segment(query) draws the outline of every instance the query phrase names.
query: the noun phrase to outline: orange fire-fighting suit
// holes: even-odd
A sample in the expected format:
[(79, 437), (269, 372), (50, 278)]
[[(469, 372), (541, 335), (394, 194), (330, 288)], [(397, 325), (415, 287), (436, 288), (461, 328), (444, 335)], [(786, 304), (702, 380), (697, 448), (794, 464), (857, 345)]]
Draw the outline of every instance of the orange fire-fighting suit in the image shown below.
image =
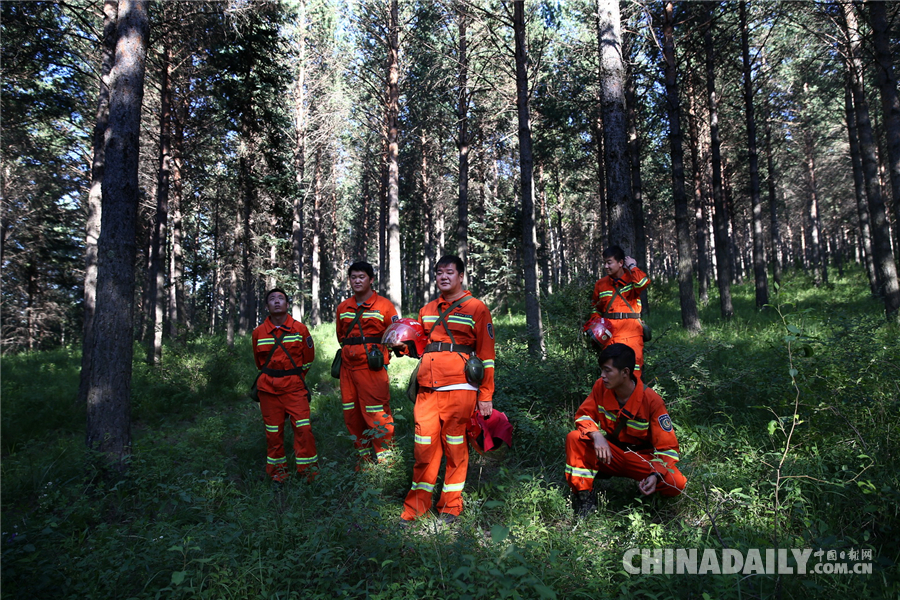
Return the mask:
[[(591, 490), (596, 475), (628, 477), (639, 481), (645, 479), (654, 471), (663, 477), (657, 483), (656, 491), (665, 496), (679, 495), (686, 485), (686, 479), (674, 464), (679, 460), (678, 445), (671, 420), (661, 397), (640, 380), (625, 405), (621, 409), (614, 392), (605, 388), (602, 379), (598, 379), (589, 395), (575, 414), (576, 431), (570, 432), (566, 439), (566, 479), (574, 491)], [(600, 430), (610, 445), (611, 459), (610, 463), (601, 463), (597, 458), (590, 432)], [(619, 419), (627, 419), (616, 440), (611, 439)]]
[[(374, 292), (367, 301), (358, 306), (355, 298), (351, 297), (340, 304), (336, 311), (336, 335), (342, 346), (340, 381), (344, 420), (349, 433), (356, 438), (354, 444), (361, 461), (369, 461), (374, 447), (376, 460), (383, 461), (390, 455), (394, 429), (390, 408), (390, 391), (388, 375), (386, 370), (390, 354), (380, 342), (386, 328), (399, 318), (392, 302)], [(384, 356), (384, 367), (375, 372), (369, 369), (366, 354), (374, 348)], [(350, 331), (350, 326), (356, 318), (358, 310), (363, 313)]]
[[(310, 426), (310, 397), (303, 380), (315, 357), (314, 342), (305, 325), (287, 315), (284, 325), (276, 326), (268, 318), (252, 332), (252, 342), (257, 368), (263, 371), (257, 382), (261, 410), (266, 430), (267, 452), (266, 472), (274, 481), (282, 481), (289, 476), (284, 446), (284, 429), (285, 417), (289, 414), (294, 433), (294, 449), (297, 472), (301, 473), (317, 464), (315, 441)], [(295, 368), (288, 356), (282, 348), (276, 347), (266, 367), (263, 367), (275, 341), (276, 335), (287, 350), (300, 372), (291, 373)]]
[[(641, 307), (640, 292), (650, 284), (650, 278), (636, 266), (630, 269), (624, 269), (622, 279), (616, 279), (608, 275), (598, 280), (595, 285), (592, 298), (593, 312), (612, 321), (612, 337), (609, 343), (624, 343), (633, 349), (636, 356), (635, 375), (640, 377), (643, 364), (643, 351), (644, 345), (642, 324), (640, 320)], [(619, 295), (614, 294), (617, 288)]]
[[(436, 507), (438, 512), (459, 515), (463, 508), (462, 491), (464, 487), (468, 468), (468, 447), (466, 439), (466, 427), (475, 409), (476, 399), (485, 402), (492, 401), (494, 389), (494, 371), (495, 349), (493, 324), (489, 309), (466, 290), (464, 302), (445, 317), (446, 326), (452, 331), (455, 345), (451, 347), (450, 337), (442, 324), (435, 327), (438, 317), (452, 304), (440, 297), (419, 310), (419, 320), (430, 336), (418, 372), (419, 389), (414, 410), (415, 425), (414, 464), (412, 487), (405, 500), (402, 519), (411, 520), (425, 513), (431, 508), (432, 496), (443, 454), (447, 461), (441, 496)], [(478, 389), (467, 383), (464, 368), (470, 348), (484, 363), (484, 378)]]

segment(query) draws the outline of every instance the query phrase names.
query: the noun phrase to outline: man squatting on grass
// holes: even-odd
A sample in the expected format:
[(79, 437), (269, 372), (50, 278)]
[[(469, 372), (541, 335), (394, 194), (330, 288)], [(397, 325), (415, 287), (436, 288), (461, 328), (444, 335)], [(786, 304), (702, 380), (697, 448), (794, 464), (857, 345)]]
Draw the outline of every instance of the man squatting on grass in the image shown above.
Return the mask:
[(357, 469), (373, 461), (372, 450), (378, 462), (384, 462), (391, 455), (394, 426), (390, 408), (390, 391), (387, 367), (390, 355), (380, 343), (386, 327), (399, 319), (392, 302), (373, 291), (374, 268), (367, 262), (357, 261), (348, 268), (349, 281), (353, 294), (336, 308), (336, 334), (341, 346), (340, 386), (344, 420), (348, 431), (353, 436), (358, 458)]
[(270, 316), (252, 332), (252, 344), (256, 366), (262, 372), (257, 381), (259, 400), (266, 431), (267, 451), (266, 473), (275, 483), (280, 484), (289, 477), (284, 445), (284, 427), (286, 414), (290, 416), (294, 434), (294, 451), (297, 472), (311, 479), (315, 476), (317, 463), (316, 447), (310, 424), (310, 396), (304, 380), (307, 372), (313, 363), (315, 352), (313, 340), (306, 326), (289, 315), (287, 294), (278, 287), (267, 292), (265, 299)]
[(576, 430), (569, 433), (566, 439), (566, 478), (575, 496), (577, 513), (583, 517), (597, 508), (593, 486), (595, 477), (623, 476), (635, 479), (642, 494), (649, 495), (657, 492), (665, 496), (677, 496), (684, 488), (687, 481), (674, 464), (679, 460), (678, 444), (669, 415), (661, 397), (634, 375), (635, 355), (633, 348), (621, 343), (612, 343), (600, 353), (601, 377), (596, 381), (590, 394), (575, 414)]

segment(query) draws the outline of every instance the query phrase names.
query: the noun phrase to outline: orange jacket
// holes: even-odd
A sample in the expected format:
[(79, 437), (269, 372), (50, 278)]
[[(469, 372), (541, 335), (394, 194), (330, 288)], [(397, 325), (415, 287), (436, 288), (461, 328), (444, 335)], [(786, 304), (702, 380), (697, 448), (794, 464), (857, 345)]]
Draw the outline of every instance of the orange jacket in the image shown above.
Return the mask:
[[(602, 379), (598, 379), (589, 395), (576, 412), (575, 417), (576, 425), (583, 439), (588, 439), (590, 432), (601, 430), (605, 436), (614, 432), (619, 418), (627, 418), (626, 425), (618, 436), (618, 441), (627, 445), (647, 446), (646, 453), (652, 452), (655, 458), (660, 458), (667, 465), (673, 466), (679, 459), (679, 447), (672, 423), (662, 398), (654, 391), (638, 379), (635, 389), (624, 406), (620, 407), (614, 392), (605, 388)], [(657, 471), (662, 472), (662, 466), (653, 465)]]
[[(444, 324), (453, 332), (455, 343), (474, 347), (476, 356), (484, 362), (485, 377), (479, 388), (479, 401), (492, 401), (494, 390), (494, 372), (495, 348), (494, 331), (490, 311), (483, 302), (471, 296), (470, 291), (465, 291), (464, 297), (469, 297), (445, 318), (444, 323), (435, 327), (438, 318), (451, 304), (440, 296), (419, 310), (419, 320), (426, 332), (430, 332), (429, 342), (451, 343)], [(464, 367), (469, 355), (447, 351), (426, 353), (421, 362), (418, 373), (418, 382), (421, 386), (435, 388), (466, 383)]]
[[(381, 339), (386, 328), (399, 318), (392, 302), (374, 292), (367, 301), (358, 306), (354, 297), (350, 297), (339, 305), (336, 310), (336, 333), (338, 341), (342, 343), (345, 338), (354, 338), (365, 337)], [(367, 368), (366, 350), (372, 347), (372, 343), (344, 345), (342, 349), (342, 365), (351, 370)], [(353, 327), (352, 331), (347, 330), (355, 318), (358, 309), (364, 311), (362, 316)], [(384, 346), (378, 345), (384, 356), (384, 365), (389, 363), (389, 351)], [(359, 330), (362, 325), (362, 334)]]
[[(607, 275), (596, 282), (593, 292), (592, 301), (593, 311), (603, 317), (607, 313), (623, 313), (629, 315), (635, 313), (639, 316), (642, 310), (640, 294), (651, 282), (648, 276), (639, 268), (636, 267), (624, 270), (622, 279), (615, 279)], [(613, 335), (636, 336), (642, 334), (642, 326), (637, 318), (613, 319)], [(614, 293), (617, 288), (620, 294)]]
[[(255, 362), (258, 369), (262, 368), (274, 344), (274, 337), (278, 336), (298, 367), (303, 369), (303, 376), (293, 375), (282, 377), (273, 377), (264, 373), (258, 379), (257, 386), (260, 391), (275, 394), (279, 394), (298, 391), (304, 389), (303, 380), (315, 357), (314, 343), (306, 326), (287, 314), (285, 323), (278, 328), (268, 318), (252, 332), (252, 344)], [(288, 356), (281, 347), (276, 347), (266, 369), (281, 370), (289, 370), (294, 368)]]

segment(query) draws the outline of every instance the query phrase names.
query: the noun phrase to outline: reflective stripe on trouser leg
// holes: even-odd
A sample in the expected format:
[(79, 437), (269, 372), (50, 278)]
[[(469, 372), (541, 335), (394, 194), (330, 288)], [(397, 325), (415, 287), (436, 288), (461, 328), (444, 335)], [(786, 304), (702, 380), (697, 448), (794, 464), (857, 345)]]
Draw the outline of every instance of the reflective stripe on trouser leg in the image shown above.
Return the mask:
[(316, 447), (310, 423), (310, 408), (307, 393), (302, 390), (283, 395), (286, 411), (289, 413), (294, 435), (294, 450), (297, 472), (302, 472), (317, 464), (317, 458)]
[(469, 452), (465, 438), (466, 426), (474, 411), (477, 392), (468, 390), (455, 390), (446, 392), (439, 392), (442, 424), (441, 439), (446, 460), (446, 470), (441, 494), (436, 507), (436, 511), (457, 515), (463, 511), (463, 502), (462, 493), (467, 476)]
[(284, 434), (283, 430), (286, 413), (280, 397), (263, 391), (259, 391), (260, 407), (265, 425), (267, 450), (266, 455), (266, 473), (270, 478), (281, 481), (287, 475), (284, 442)]
[(401, 518), (411, 520), (429, 511), (432, 504), (432, 494), (437, 478), (443, 453), (440, 438), (441, 427), (436, 392), (419, 392), (414, 409), (415, 430), (414, 445), (414, 455), (415, 459), (411, 487), (404, 502), (404, 508)]
[(386, 370), (373, 371), (366, 369), (351, 370), (344, 368), (341, 372), (341, 392), (345, 424), (349, 433), (355, 437), (354, 445), (358, 449), (364, 447), (374, 447), (376, 454), (389, 448), (392, 442), (394, 431), (394, 425), (389, 406), (390, 395), (389, 378)]
[(566, 438), (566, 454), (565, 477), (571, 488), (577, 491), (588, 490), (592, 489), (597, 469), (597, 459), (592, 440), (581, 438), (580, 431), (570, 431)]
[(625, 451), (614, 445), (610, 445), (611, 455), (611, 460), (609, 464), (596, 464), (597, 473), (615, 476), (627, 477), (636, 481), (640, 481), (647, 478), (652, 471), (657, 471), (663, 476), (663, 480), (657, 483), (656, 493), (665, 496), (678, 496), (685, 487), (687, 480), (675, 465), (670, 466), (672, 472), (658, 463), (651, 462), (655, 457), (649, 453), (639, 453), (631, 451)]

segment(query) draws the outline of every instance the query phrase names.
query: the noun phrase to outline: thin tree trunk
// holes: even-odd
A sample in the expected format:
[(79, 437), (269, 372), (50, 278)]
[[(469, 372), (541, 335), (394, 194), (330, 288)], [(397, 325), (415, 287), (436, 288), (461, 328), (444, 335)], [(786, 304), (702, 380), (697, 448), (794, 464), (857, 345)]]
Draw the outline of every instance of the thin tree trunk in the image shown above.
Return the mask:
[(148, 275), (148, 281), (151, 334), (148, 338), (147, 363), (153, 366), (161, 361), (164, 313), (166, 293), (165, 286), (165, 255), (167, 235), (171, 148), (171, 64), (168, 40), (163, 38), (163, 50), (161, 58), (160, 83), (161, 102), (159, 120), (159, 140), (157, 194), (157, 202), (150, 248), (150, 269)]
[(432, 200), (430, 181), (428, 177), (428, 166), (427, 159), (429, 152), (426, 133), (420, 133), (421, 155), (421, 190), (423, 221), (422, 225), (423, 231), (423, 254), (422, 287), (424, 296), (430, 299), (434, 293), (432, 276), (435, 262), (433, 237)]
[[(703, 179), (703, 172), (700, 155), (700, 136), (698, 118), (695, 107), (696, 95), (694, 91), (693, 78), (689, 75), (687, 95), (689, 100), (688, 109), (688, 120), (692, 169), (693, 192), (695, 211), (695, 233), (697, 256), (698, 297), (701, 304), (705, 306), (708, 302), (708, 292), (710, 280), (709, 249), (707, 233), (708, 224), (707, 201), (704, 194)], [(689, 64), (688, 73), (694, 73)]]
[(774, 151), (771, 138), (771, 118), (767, 118), (765, 124), (765, 136), (767, 163), (767, 179), (770, 225), (772, 273), (773, 280), (777, 286), (781, 284), (782, 260), (781, 239), (777, 205), (776, 182), (776, 173), (774, 163)]
[(868, 278), (872, 295), (878, 296), (878, 279), (873, 256), (870, 222), (863, 175), (856, 123), (856, 115), (852, 99), (851, 84), (848, 70), (848, 77), (845, 89), (845, 116), (847, 125), (849, 145), (859, 225), (860, 241), (863, 251), (862, 259)]
[(180, 330), (186, 326), (184, 303), (184, 261), (182, 241), (183, 237), (183, 219), (182, 215), (183, 183), (184, 129), (184, 122), (186, 115), (185, 99), (179, 98), (175, 112), (172, 146), (173, 153), (170, 161), (172, 185), (171, 190), (171, 214), (172, 218), (171, 233), (172, 246), (170, 256), (169, 272), (170, 276), (169, 301), (169, 314), (168, 321), (170, 337), (174, 338), (180, 335)]
[(297, 298), (292, 304), (292, 318), (299, 320), (303, 318), (305, 299), (303, 292), (305, 285), (303, 278), (304, 204), (306, 191), (305, 184), (305, 155), (308, 123), (305, 92), (306, 68), (306, 0), (298, 0), (298, 13), (296, 25), (298, 29), (298, 52), (296, 78), (293, 97), (294, 132), (296, 137), (293, 156), (295, 173), (295, 194), (292, 204), (291, 255), (291, 273), (297, 285)]
[(624, 92), (625, 86), (625, 68), (622, 50), (620, 17), (618, 0), (597, 0), (598, 42), (602, 75), (600, 83), (607, 196), (610, 208), (610, 243), (621, 246), (629, 254), (636, 252), (635, 229), (627, 138), (627, 122)]
[(457, 140), (459, 167), (458, 214), (457, 239), (458, 245), (458, 254), (464, 262), (468, 263), (468, 200), (469, 178), (469, 155), (470, 143), (468, 131), (468, 109), (469, 105), (468, 92), (467, 20), (467, 0), (457, 1), (459, 46), (458, 53), (458, 86), (457, 115), (458, 125)]
[(98, 243), (99, 263), (93, 346), (93, 363), (87, 400), (86, 445), (90, 448), (105, 455), (108, 464), (124, 471), (131, 444), (130, 410), (133, 339), (137, 210), (140, 200), (138, 176), (141, 105), (143, 98), (146, 51), (149, 35), (148, 4), (147, 0), (121, 0), (118, 11), (115, 65), (111, 73), (109, 122), (105, 140), (105, 166), (102, 187), (102, 227)]
[(760, 190), (756, 126), (753, 98), (752, 75), (752, 68), (749, 51), (749, 35), (746, 12), (747, 2), (743, 0), (740, 4), (741, 36), (744, 88), (744, 97), (747, 127), (752, 223), (752, 258), (754, 274), (756, 307), (761, 310), (768, 302), (768, 290), (765, 254), (761, 197)]
[(98, 251), (98, 240), (101, 233), (102, 187), (105, 160), (104, 153), (104, 140), (108, 125), (109, 115), (109, 95), (110, 75), (115, 58), (117, 7), (117, 0), (105, 0), (103, 7), (104, 14), (98, 101), (95, 126), (93, 133), (93, 156), (91, 174), (91, 185), (86, 208), (85, 265), (83, 332), (81, 372), (77, 400), (78, 404), (86, 404), (90, 381), (90, 375), (92, 366), (93, 326), (96, 302)]
[[(240, 234), (241, 269), (242, 289), (239, 300), (239, 316), (238, 331), (239, 335), (247, 335), (255, 316), (252, 300), (254, 296), (254, 279), (252, 275), (250, 262), (252, 251), (251, 227), (250, 222), (255, 196), (255, 186), (252, 180), (253, 163), (252, 150), (248, 149), (247, 154), (239, 158), (239, 175), (242, 204), (239, 216)], [(244, 126), (244, 140), (250, 140), (249, 127)]]
[(893, 68), (893, 56), (891, 52), (889, 31), (886, 12), (886, 2), (869, 0), (865, 3), (868, 7), (873, 33), (873, 44), (875, 52), (876, 70), (876, 82), (880, 92), (882, 107), (886, 146), (886, 155), (890, 177), (894, 215), (894, 232), (895, 250), (900, 252), (900, 99), (898, 95), (897, 80)]
[(664, 42), (663, 49), (665, 64), (666, 105), (669, 122), (669, 135), (672, 163), (672, 179), (678, 259), (678, 278), (682, 325), (692, 335), (702, 330), (694, 294), (690, 228), (689, 222), (687, 197), (685, 191), (683, 137), (680, 121), (680, 105), (677, 78), (677, 67), (675, 53), (674, 24), (674, 7), (672, 1), (665, 3), (663, 27)]
[(388, 297), (394, 305), (398, 313), (402, 315), (402, 270), (400, 238), (399, 181), (399, 30), (398, 0), (390, 0), (390, 18), (388, 40), (388, 104), (387, 108), (388, 118), (388, 212), (389, 275), (388, 286)]
[(729, 252), (728, 225), (729, 221), (723, 193), (722, 170), (718, 120), (718, 104), (715, 83), (715, 52), (712, 31), (713, 8), (711, 3), (707, 3), (707, 23), (704, 35), (704, 42), (706, 53), (707, 89), (709, 101), (710, 134), (712, 158), (713, 182), (713, 197), (715, 208), (714, 222), (715, 226), (715, 245), (717, 280), (720, 296), (720, 311), (724, 319), (730, 319), (734, 313), (730, 289), (732, 276)]
[(535, 222), (532, 140), (529, 106), (529, 93), (527, 67), (527, 53), (524, 8), (524, 1), (514, 1), (514, 26), (518, 127), (518, 135), (520, 154), (520, 174), (522, 205), (522, 253), (524, 272), (526, 324), (529, 353), (533, 356), (543, 358), (545, 354), (540, 303), (538, 295), (538, 283), (535, 240), (536, 235)]
[[(819, 212), (818, 194), (816, 176), (815, 153), (815, 141), (807, 118), (804, 128), (803, 136), (808, 193), (807, 215), (809, 224), (810, 244), (809, 250), (815, 285), (820, 286), (828, 283), (827, 268), (821, 238), (821, 223)], [(808, 84), (804, 84), (804, 95), (808, 94)]]
[[(625, 90), (628, 146), (632, 194), (635, 238), (634, 255), (639, 264), (648, 265), (647, 246), (647, 238), (645, 230), (644, 211), (643, 205), (641, 167), (641, 143), (638, 125), (637, 104), (634, 78), (632, 73), (626, 72), (626, 89)], [(641, 293), (643, 311), (644, 315), (648, 314), (650, 305), (647, 301), (647, 287)]]
[(321, 149), (317, 147), (315, 154), (315, 162), (313, 170), (313, 228), (311, 246), (310, 278), (311, 282), (311, 302), (310, 325), (314, 327), (322, 323), (321, 292), (322, 265), (321, 254), (322, 222), (321, 199), (322, 194), (321, 173), (321, 166), (322, 154)]
[(867, 197), (872, 228), (873, 254), (879, 281), (879, 291), (884, 301), (887, 315), (893, 317), (900, 308), (900, 288), (890, 240), (890, 233), (878, 175), (875, 141), (869, 117), (868, 105), (865, 96), (862, 77), (862, 67), (859, 31), (854, 8), (850, 2), (841, 2), (847, 29), (846, 33), (850, 59), (849, 61), (853, 95)]

